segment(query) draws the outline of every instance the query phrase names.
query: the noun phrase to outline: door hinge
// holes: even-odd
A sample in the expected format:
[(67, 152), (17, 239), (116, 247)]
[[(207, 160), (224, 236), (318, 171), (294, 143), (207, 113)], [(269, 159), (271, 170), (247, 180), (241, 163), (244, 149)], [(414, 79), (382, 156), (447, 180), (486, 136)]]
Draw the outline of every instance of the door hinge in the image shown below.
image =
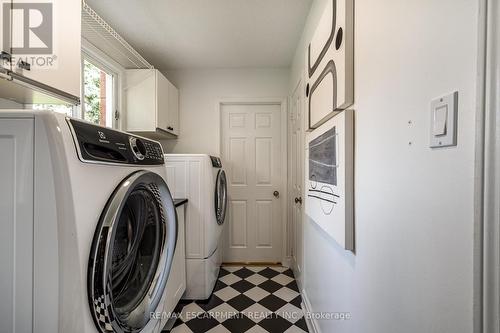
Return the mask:
[(114, 114), (115, 120), (119, 120), (120, 118), (120, 112), (117, 110), (116, 109)]

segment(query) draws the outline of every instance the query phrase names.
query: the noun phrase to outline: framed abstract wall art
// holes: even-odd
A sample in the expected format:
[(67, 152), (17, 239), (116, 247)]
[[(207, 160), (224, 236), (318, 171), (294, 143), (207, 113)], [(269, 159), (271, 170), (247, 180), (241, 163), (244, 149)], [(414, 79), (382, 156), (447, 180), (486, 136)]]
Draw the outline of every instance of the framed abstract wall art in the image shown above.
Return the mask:
[(306, 91), (309, 121), (309, 131), (316, 128), (341, 111), (353, 104), (354, 89), (353, 78), (354, 74), (353, 25), (353, 0), (328, 0), (326, 7), (306, 51), (306, 74), (307, 80)]
[(354, 138), (353, 121), (353, 110), (345, 110), (324, 123), (314, 131), (306, 134), (306, 177), (305, 185), (306, 203), (305, 208), (306, 214), (340, 245), (347, 250), (354, 251), (353, 191), (353, 142)]

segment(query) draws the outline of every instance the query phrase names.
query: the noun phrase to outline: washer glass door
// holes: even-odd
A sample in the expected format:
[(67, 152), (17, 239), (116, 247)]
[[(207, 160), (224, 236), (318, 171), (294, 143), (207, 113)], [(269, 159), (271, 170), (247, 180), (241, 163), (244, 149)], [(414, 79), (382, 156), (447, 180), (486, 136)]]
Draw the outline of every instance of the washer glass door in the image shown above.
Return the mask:
[(150, 313), (158, 310), (170, 270), (177, 237), (177, 225), (175, 209), (168, 187), (160, 176), (152, 172), (138, 171), (122, 182), (108, 202), (99, 222), (94, 239), (89, 263), (88, 278), (88, 286), (90, 307), (97, 327), (102, 332), (140, 332), (150, 321)]
[(226, 214), (227, 202), (228, 198), (227, 197), (227, 184), (226, 175), (224, 170), (219, 170), (216, 181), (215, 196), (215, 211), (217, 223), (221, 226), (224, 222)]

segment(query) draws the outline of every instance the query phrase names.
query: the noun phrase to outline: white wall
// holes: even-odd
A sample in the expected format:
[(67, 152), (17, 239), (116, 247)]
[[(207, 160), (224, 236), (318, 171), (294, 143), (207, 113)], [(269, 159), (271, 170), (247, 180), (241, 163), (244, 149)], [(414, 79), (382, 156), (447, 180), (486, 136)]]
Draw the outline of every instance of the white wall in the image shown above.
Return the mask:
[(244, 98), (277, 97), (284, 98), (288, 95), (289, 69), (210, 69), (200, 70), (189, 70), (174, 70), (165, 72), (166, 77), (180, 90), (180, 132), (179, 139), (173, 140), (163, 140), (162, 143), (166, 152), (177, 153), (198, 153), (219, 154), (218, 118), (217, 101), (223, 98), (234, 98), (239, 97)]
[[(353, 318), (348, 321), (318, 321), (322, 332), (377, 333), (472, 332), (472, 298), (474, 123), (477, 25), (477, 0), (405, 0), (355, 0), (355, 112), (355, 217), (356, 255), (343, 250), (309, 219), (305, 221), (305, 256), (304, 287), (313, 311), (351, 312)], [(459, 90), (458, 147), (436, 150), (429, 149), (430, 99), (454, 90)], [(304, 50), (326, 0), (315, 0), (291, 72), (289, 90), (293, 89), (303, 68)]]

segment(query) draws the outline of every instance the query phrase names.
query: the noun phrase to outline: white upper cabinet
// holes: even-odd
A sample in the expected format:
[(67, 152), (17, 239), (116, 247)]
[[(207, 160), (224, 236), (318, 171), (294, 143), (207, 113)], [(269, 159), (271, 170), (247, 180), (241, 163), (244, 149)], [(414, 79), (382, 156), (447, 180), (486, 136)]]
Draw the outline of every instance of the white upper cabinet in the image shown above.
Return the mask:
[(134, 69), (132, 70), (127, 70), (125, 94), (126, 96), (126, 130), (132, 132), (148, 137), (159, 139), (164, 138), (173, 138), (179, 135), (179, 96), (178, 89), (170, 82), (157, 69)]
[(81, 0), (54, 0), (42, 2), (19, 0), (12, 0), (11, 21), (11, 35), (10, 54), (12, 54), (12, 71), (27, 78), (74, 96), (80, 97), (81, 58)]

